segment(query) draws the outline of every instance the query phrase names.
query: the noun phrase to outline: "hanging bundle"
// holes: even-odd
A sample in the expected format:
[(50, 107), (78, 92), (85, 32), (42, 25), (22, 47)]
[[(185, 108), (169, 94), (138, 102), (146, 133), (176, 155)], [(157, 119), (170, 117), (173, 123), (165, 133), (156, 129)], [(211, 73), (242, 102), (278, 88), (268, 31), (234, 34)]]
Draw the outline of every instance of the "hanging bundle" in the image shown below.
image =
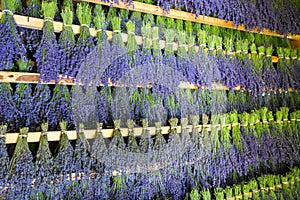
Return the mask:
[(13, 95), (13, 91), (11, 87), (10, 83), (0, 83), (0, 122), (3, 123), (7, 123), (8, 125), (8, 127), (10, 127), (14, 120), (15, 105)]
[(34, 124), (36, 125), (40, 125), (40, 124), (48, 121), (49, 111), (50, 106), (51, 102), (51, 95), (49, 86), (45, 84), (38, 84), (36, 87), (32, 97), (33, 99), (32, 101), (34, 106), (33, 113), (34, 113), (33, 116), (37, 116), (35, 120), (34, 118)]
[(34, 56), (36, 60), (37, 69), (40, 74), (40, 82), (49, 82), (52, 80), (58, 81), (59, 76), (59, 56), (57, 55), (59, 51), (59, 47), (57, 43), (56, 36), (54, 32), (53, 19), (57, 11), (57, 6), (56, 1), (47, 2), (49, 1), (42, 1), (42, 9), (45, 21), (43, 29), (43, 34), (42, 39)]
[(61, 85), (57, 84), (54, 89), (54, 90), (51, 101), (49, 111), (48, 122), (50, 127), (56, 127), (59, 125), (60, 121), (66, 121), (69, 125), (73, 124), (73, 116), (71, 110), (71, 99), (70, 95), (69, 90), (66, 85)]
[(100, 175), (104, 170), (105, 163), (104, 162), (104, 157), (107, 156), (107, 148), (104, 137), (103, 138), (102, 128), (103, 124), (101, 123), (97, 123), (96, 136), (91, 149), (91, 154), (92, 166), (96, 172), (97, 173)]
[(21, 84), (18, 84), (14, 95), (14, 102), (15, 106), (14, 115), (14, 119), (16, 127), (30, 126), (31, 125), (38, 120), (38, 116), (32, 111), (34, 111), (34, 107), (32, 95), (32, 85), (23, 83), (19, 83)]
[[(24, 42), (26, 48), (28, 53), (33, 54), (35, 53), (40, 43), (42, 36), (42, 31), (34, 29), (24, 28), (19, 27), (24, 35), (22, 35)], [(26, 9), (26, 14), (27, 16), (39, 18), (41, 16), (40, 12), (41, 8), (40, 9), (41, 5), (40, 6), (41, 1), (39, 0), (30, 0), (29, 3), (28, 7)]]
[(72, 72), (76, 63), (76, 57), (73, 57), (75, 45), (75, 38), (74, 33), (72, 28), (73, 18), (73, 13), (72, 8), (68, 7), (65, 7), (62, 11), (61, 15), (64, 23), (63, 30), (60, 35), (59, 42), (60, 62), (60, 71), (64, 77), (72, 77)]
[(153, 147), (153, 142), (151, 137), (150, 132), (148, 128), (148, 120), (146, 119), (142, 119), (142, 126), (143, 128), (140, 142), (139, 143), (140, 148), (141, 152), (148, 153), (152, 151)]
[(18, 33), (16, 24), (13, 17), (14, 12), (17, 10), (20, 5), (18, 0), (3, 0), (2, 3), (3, 8), (3, 13), (0, 21), (0, 42), (1, 46), (0, 65), (0, 70), (10, 70), (14, 68), (14, 64), (15, 62), (26, 63), (28, 62), (26, 55), (26, 49), (23, 42), (22, 43), (21, 38)]
[(59, 125), (60, 125), (61, 131), (61, 138), (57, 147), (56, 152), (55, 161), (54, 159), (55, 165), (56, 175), (65, 175), (69, 174), (73, 171), (72, 167), (73, 161), (72, 162), (73, 152), (74, 151), (69, 141), (67, 133), (67, 122), (65, 121), (61, 121)]
[(9, 159), (7, 149), (5, 142), (6, 137), (7, 125), (1, 125), (0, 128), (0, 161), (1, 165), (0, 176), (0, 185), (3, 189), (7, 183), (7, 181), (9, 173), (8, 174), (9, 168)]
[(33, 157), (30, 150), (27, 142), (28, 132), (28, 127), (20, 128), (20, 132), (14, 153), (10, 163), (9, 172), (9, 183), (11, 183), (12, 189), (11, 187), (9, 192), (12, 198), (26, 198), (27, 195), (30, 194), (31, 186), (32, 183), (34, 178), (34, 173)]
[(54, 178), (54, 164), (51, 151), (50, 151), (48, 139), (47, 137), (48, 125), (46, 122), (41, 125), (42, 133), (36, 157), (35, 166), (35, 181), (34, 183), (38, 192), (38, 197), (41, 198), (46, 196), (47, 194), (47, 190), (51, 189), (50, 185)]
[(92, 21), (91, 7), (90, 6), (87, 2), (81, 2), (77, 5), (76, 14), (80, 22), (80, 34), (74, 49), (76, 50), (73, 54), (73, 58), (71, 58), (75, 60), (74, 66), (75, 64), (75, 66), (70, 74), (71, 77), (76, 77), (76, 81), (81, 83), (87, 85), (91, 83), (91, 80), (87, 77), (93, 77), (96, 73), (97, 75), (97, 68), (91, 67), (94, 59), (93, 57), (88, 57), (90, 53), (94, 51), (95, 47), (94, 43), (94, 39), (90, 34), (89, 28)]

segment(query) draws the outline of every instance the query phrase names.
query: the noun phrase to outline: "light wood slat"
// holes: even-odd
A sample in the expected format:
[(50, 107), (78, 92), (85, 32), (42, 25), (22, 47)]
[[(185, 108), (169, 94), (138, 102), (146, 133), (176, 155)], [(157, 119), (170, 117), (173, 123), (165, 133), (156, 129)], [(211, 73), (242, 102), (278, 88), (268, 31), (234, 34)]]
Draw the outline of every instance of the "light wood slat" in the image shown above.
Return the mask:
[[(49, 141), (60, 141), (61, 131), (49, 131), (47, 135)], [(6, 142), (7, 144), (11, 144), (16, 143), (18, 139), (19, 133), (7, 133), (6, 136)], [(28, 142), (39, 142), (41, 136), (41, 132), (29, 132), (28, 135)], [(203, 130), (202, 129), (206, 128), (208, 131), (212, 131), (212, 127), (216, 127), (219, 131), (222, 128), (220, 124), (213, 125), (211, 124), (207, 124), (205, 125), (198, 125), (197, 127), (199, 132)], [(84, 133), (86, 138), (89, 139), (94, 139), (96, 136), (96, 130), (85, 130)], [(111, 138), (113, 134), (114, 130), (115, 129), (102, 129), (102, 133), (104, 138)], [(69, 140), (76, 140), (77, 138), (77, 134), (76, 130), (68, 130), (67, 133)], [(142, 127), (135, 127), (134, 130), (134, 135), (138, 137), (141, 136), (143, 129)], [(171, 126), (163, 126), (162, 128), (161, 126), (162, 132), (162, 134), (168, 134), (170, 130)], [(128, 135), (128, 128), (121, 128), (121, 133), (123, 137), (127, 137)], [(156, 128), (154, 127), (147, 127), (147, 128), (152, 136), (156, 134)], [(192, 133), (193, 128), (192, 124), (187, 126), (190, 133), (191, 131)], [(177, 126), (177, 133), (181, 133), (182, 126)], [(226, 125), (229, 131), (232, 129), (232, 124), (228, 124)], [(282, 126), (284, 121), (280, 121), (275, 123), (280, 123)], [(243, 125), (242, 124), (238, 123), (239, 127)], [(297, 119), (297, 121), (300, 120), (300, 119)], [(263, 122), (259, 122), (257, 123), (261, 123)], [(287, 122), (290, 123), (290, 121)]]
[[(51, 81), (46, 83), (42, 82), (39, 82), (39, 73), (18, 72), (2, 71), (0, 71), (0, 83), (20, 83), (35, 84), (39, 83), (44, 84), (55, 84), (55, 81)], [(198, 86), (195, 85), (191, 83), (181, 81), (179, 86), (178, 84), (178, 89), (198, 89)], [(58, 80), (58, 84), (67, 85), (76, 85), (76, 83), (71, 79), (63, 78), (62, 77)], [(215, 90), (229, 90), (229, 88), (228, 87), (221, 84), (211, 84), (213, 85), (209, 88)], [(123, 84), (119, 84), (113, 85), (111, 81), (109, 79), (108, 86), (122, 87), (125, 85)], [(239, 86), (238, 86), (233, 89), (239, 91), (240, 90), (244, 89)], [(288, 92), (292, 92), (294, 90), (291, 88), (289, 88)], [(146, 87), (148, 88), (152, 88), (151, 83)], [(201, 88), (203, 89), (207, 89), (209, 87), (202, 86)], [(280, 89), (279, 90), (280, 92), (284, 92), (286, 90)], [(143, 87), (142, 85), (138, 85), (135, 87)], [(99, 84), (99, 86), (103, 86), (103, 84)]]
[[(2, 71), (0, 71), (0, 82), (9, 83), (28, 83), (35, 84), (39, 83), (39, 77), (39, 73), (18, 72)], [(183, 89), (198, 89), (198, 87), (193, 84), (185, 82), (181, 82), (178, 88)], [(58, 79), (58, 84), (69, 85), (76, 85), (76, 83), (71, 79), (63, 78)], [(212, 89), (219, 90), (229, 90), (229, 88), (220, 84), (214, 84), (213, 86), (212, 84)], [(107, 85), (109, 86), (113, 86), (120, 87), (124, 86), (124, 84), (118, 85), (120, 84), (115, 85), (114, 86), (110, 80)], [(55, 84), (55, 81), (49, 81), (51, 82), (43, 83), (45, 82), (40, 82), (42, 84)], [(234, 89), (239, 90), (240, 88), (241, 87), (237, 87)], [(146, 87), (151, 88), (151, 84), (150, 84)], [(142, 87), (144, 86), (138, 85), (136, 86), (138, 87)], [(100, 84), (101, 87), (104, 84)], [(206, 87), (202, 87), (203, 89)]]
[[(49, 131), (47, 135), (49, 141), (60, 141), (61, 131)], [(28, 142), (39, 142), (41, 136), (41, 132), (29, 132), (28, 135)], [(19, 133), (7, 133), (6, 136), (6, 143), (8, 144), (12, 144), (17, 142)], [(91, 139), (95, 138), (96, 134), (96, 130), (85, 130), (84, 132), (85, 136), (87, 139)], [(104, 138), (108, 138), (112, 137), (114, 129), (104, 129), (102, 130), (103, 136)], [(76, 140), (77, 138), (77, 134), (75, 130), (69, 130), (71, 131), (67, 131), (68, 137), (71, 140)], [(135, 136), (141, 136), (142, 132), (142, 127), (136, 127), (138, 128), (134, 128)], [(171, 128), (168, 126), (162, 127), (162, 134), (168, 134), (168, 133), (170, 129)], [(124, 137), (128, 136), (128, 128), (121, 128), (121, 132)], [(149, 129), (151, 135), (155, 135), (156, 128), (154, 127), (150, 127), (146, 128)], [(182, 132), (181, 131), (181, 127), (179, 125), (178, 127), (178, 133)], [(190, 131), (192, 131), (192, 126), (189, 126)]]
[[(21, 27), (39, 30), (42, 30), (44, 25), (44, 20), (42, 19), (25, 16), (18, 15), (14, 15), (14, 19), (15, 19), (17, 25)], [(61, 32), (63, 29), (63, 23), (61, 22), (54, 21), (53, 24), (55, 33), (56, 32)], [(79, 34), (80, 32), (80, 26), (78, 25), (72, 25), (72, 27), (74, 34)], [(142, 45), (143, 43), (143, 38), (140, 36), (135, 36), (138, 45)], [(89, 28), (90, 32), (90, 34), (94, 37), (97, 35), (97, 31), (93, 28)], [(108, 40), (111, 40), (113, 36), (113, 32), (111, 31), (106, 31), (107, 37), (108, 35)], [(164, 44), (167, 43), (163, 40), (159, 40), (160, 48), (164, 49), (166, 45)], [(127, 42), (128, 35), (124, 33), (121, 33), (122, 38), (124, 42)], [(174, 42), (173, 45), (173, 50), (176, 51), (178, 50), (178, 43)], [(272, 56), (272, 62), (278, 62), (278, 57), (274, 56)], [(199, 46), (195, 46), (195, 49), (198, 53), (199, 47)], [(184, 47), (188, 50), (188, 44)], [(2, 12), (0, 12), (0, 17), (2, 16)], [(249, 57), (251, 57), (251, 54), (249, 54)], [(298, 43), (293, 42), (296, 44)], [(226, 53), (225, 50), (224, 53)], [(235, 55), (234, 52), (233, 55)]]
[[(131, 5), (127, 5), (119, 0), (119, 4), (113, 4), (113, 7), (131, 10), (132, 11), (137, 11), (143, 13), (151, 14), (160, 16), (164, 16), (172, 18), (195, 22), (205, 24), (207, 24), (220, 27), (232, 29), (236, 29), (242, 31), (247, 31), (243, 25), (241, 25), (237, 27), (230, 21), (226, 21), (221, 19), (200, 15), (196, 19), (196, 15), (188, 12), (172, 9), (167, 13), (165, 13), (163, 9), (160, 7), (153, 5), (139, 2), (135, 2)], [(276, 32), (265, 29), (259, 33), (258, 29), (255, 29), (250, 32), (279, 37), (284, 37), (284, 35), (276, 33)], [(98, 4), (110, 6), (110, 3), (105, 3), (100, 0), (80, 0), (83, 1)], [(300, 40), (300, 35), (290, 34), (289, 33), (288, 38), (291, 39), (296, 40)]]

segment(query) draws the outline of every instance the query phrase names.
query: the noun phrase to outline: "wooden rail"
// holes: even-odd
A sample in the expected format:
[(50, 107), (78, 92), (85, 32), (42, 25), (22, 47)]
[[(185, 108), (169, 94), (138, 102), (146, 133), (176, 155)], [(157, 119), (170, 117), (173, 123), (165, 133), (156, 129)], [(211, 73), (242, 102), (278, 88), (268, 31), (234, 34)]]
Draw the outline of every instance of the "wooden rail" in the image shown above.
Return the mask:
[[(14, 15), (14, 19), (16, 23), (18, 26), (31, 29), (42, 30), (44, 25), (45, 20), (43, 19), (26, 16), (20, 15)], [(63, 30), (63, 26), (64, 26), (62, 22), (54, 21), (53, 22), (54, 31), (59, 33)], [(74, 34), (80, 34), (80, 25), (72, 25), (72, 27)], [(142, 45), (143, 43), (143, 38), (140, 36), (135, 36), (136, 41), (138, 45)], [(97, 32), (95, 28), (89, 28), (89, 29), (91, 36), (95, 37), (97, 36)], [(165, 48), (166, 44), (165, 40), (159, 40), (160, 48), (163, 49)], [(109, 41), (110, 40), (111, 40), (113, 36), (113, 32), (111, 31), (106, 31), (107, 36)], [(121, 33), (122, 38), (124, 42), (127, 42), (128, 36), (129, 35), (125, 33)], [(173, 50), (176, 51), (178, 50), (178, 43), (174, 42), (173, 45)], [(272, 56), (272, 62), (278, 62), (278, 57), (274, 56)], [(199, 49), (199, 46), (195, 46), (196, 53)], [(188, 45), (185, 45), (185, 47), (188, 51)], [(0, 12), (0, 19), (2, 16), (2, 12)], [(296, 46), (298, 43), (295, 42), (294, 45)], [(251, 54), (249, 54), (249, 57), (251, 57)], [(235, 55), (234, 53), (233, 51), (233, 55)]]
[[(0, 82), (7, 83), (28, 83), (35, 84), (39, 83), (44, 84), (55, 84), (55, 80), (46, 83), (39, 81), (40, 74), (38, 73), (18, 72), (4, 71), (0, 71)], [(58, 79), (58, 84), (69, 85), (75, 85), (80, 83), (76, 83), (73, 79), (63, 78), (61, 75), (59, 81)], [(198, 87), (193, 84), (185, 82), (181, 82), (179, 86), (177, 87), (180, 89), (198, 89)], [(210, 88), (217, 90), (229, 90), (229, 88), (220, 84), (213, 84)], [(123, 84), (119, 84), (113, 85), (111, 81), (109, 81), (107, 86), (112, 86), (121, 87), (125, 85)], [(234, 89), (236, 90), (240, 90), (240, 86), (239, 86)], [(148, 88), (152, 87), (150, 83), (149, 82)], [(136, 86), (138, 87), (142, 87), (144, 86), (138, 85)], [(103, 87), (103, 84), (98, 85)], [(202, 89), (203, 89), (207, 88), (203, 86)]]
[[(61, 131), (48, 131), (47, 138), (48, 136), (48, 141), (60, 141)], [(197, 126), (198, 132), (201, 132), (205, 127), (208, 131), (212, 131), (212, 127), (217, 128), (221, 131), (222, 126), (219, 124), (211, 125), (213, 124), (207, 124), (205, 125), (201, 124)], [(17, 143), (19, 133), (7, 133), (6, 136), (6, 143), (9, 144)], [(28, 135), (28, 142), (40, 142), (41, 132), (29, 132)], [(113, 135), (114, 130), (115, 129), (112, 128), (108, 129), (102, 129), (102, 133), (104, 138), (111, 138)], [(95, 129), (93, 130), (85, 130), (84, 133), (86, 138), (88, 139), (92, 139), (96, 137), (96, 131)], [(77, 138), (77, 134), (76, 130), (68, 130), (67, 133), (69, 140), (76, 140)], [(137, 137), (141, 136), (143, 129), (142, 127), (135, 127), (134, 129), (134, 133)], [(162, 134), (168, 134), (170, 131), (171, 126), (163, 126), (162, 128), (161, 126)], [(123, 137), (127, 137), (128, 135), (128, 128), (121, 128), (121, 133)], [(151, 135), (155, 135), (156, 131), (156, 127), (147, 127), (148, 131), (149, 130)], [(192, 124), (187, 126), (189, 132), (192, 132), (193, 128)], [(181, 133), (182, 128), (181, 126), (177, 126), (177, 133)], [(232, 124), (227, 124), (226, 126), (230, 131), (232, 128)], [(250, 126), (254, 126), (258, 123), (262, 123), (263, 122), (259, 122), (249, 125)], [(283, 126), (283, 121), (277, 122), (276, 120), (276, 123), (281, 123)], [(240, 127), (244, 125), (238, 123), (239, 128)], [(300, 119), (296, 119), (297, 123), (298, 121), (299, 123)], [(287, 122), (290, 123), (290, 121)]]
[[(153, 5), (139, 2), (135, 2), (131, 5), (128, 5), (120, 1), (119, 2), (118, 4), (113, 4), (112, 3), (113, 7), (124, 9), (127, 9), (133, 11), (161, 16), (164, 16), (176, 19), (178, 19), (195, 22), (205, 24), (221, 27), (225, 28), (234, 29), (242, 31), (246, 31), (248, 32), (249, 31), (245, 29), (244, 25), (237, 26), (233, 24), (233, 22), (211, 17), (200, 15), (197, 18), (195, 14), (193, 14), (188, 12), (172, 9), (167, 13), (160, 7)], [(283, 38), (285, 36), (284, 35), (276, 33), (275, 31), (272, 31), (265, 29), (262, 31), (257, 30), (259, 29), (253, 29), (251, 32), (267, 35), (279, 37)], [(82, 1), (109, 6), (112, 4), (110, 3), (105, 3), (100, 0), (79, 0)], [(290, 34), (286, 37), (289, 39), (296, 40), (300, 40), (300, 35), (292, 34)]]

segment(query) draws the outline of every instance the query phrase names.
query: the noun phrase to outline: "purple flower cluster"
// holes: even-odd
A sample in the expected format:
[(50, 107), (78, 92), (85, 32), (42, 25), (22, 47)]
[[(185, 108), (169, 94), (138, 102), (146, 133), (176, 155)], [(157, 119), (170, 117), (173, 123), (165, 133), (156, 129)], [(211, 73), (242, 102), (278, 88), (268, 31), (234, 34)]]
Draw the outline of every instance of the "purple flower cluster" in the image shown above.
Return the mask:
[(261, 0), (253, 2), (244, 0), (240, 1), (226, 0), (207, 0), (199, 2), (195, 0), (185, 1), (181, 0), (177, 1), (173, 0), (158, 0), (157, 5), (162, 7), (167, 13), (171, 8), (182, 9), (192, 13), (196, 13), (196, 16), (202, 15), (209, 16), (213, 16), (226, 20), (233, 21), (234, 24), (238, 26), (242, 24), (248, 29), (250, 30), (256, 27), (261, 30), (265, 28), (268, 29), (280, 32), (285, 34), (290, 33), (299, 33), (300, 29), (296, 26), (299, 24), (299, 2), (291, 0), (287, 1), (283, 1), (267, 0), (268, 1)]

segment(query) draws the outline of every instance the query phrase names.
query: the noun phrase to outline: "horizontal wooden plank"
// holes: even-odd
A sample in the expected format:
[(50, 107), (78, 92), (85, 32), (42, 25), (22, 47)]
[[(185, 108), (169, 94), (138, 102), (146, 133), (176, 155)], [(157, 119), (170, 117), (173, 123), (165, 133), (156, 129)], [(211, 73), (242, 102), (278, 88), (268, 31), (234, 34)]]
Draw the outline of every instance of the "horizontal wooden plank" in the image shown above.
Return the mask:
[[(48, 141), (60, 141), (61, 131), (49, 131), (47, 135), (48, 139)], [(11, 144), (16, 143), (18, 139), (19, 133), (7, 133), (6, 136), (6, 142), (7, 144)], [(39, 142), (41, 136), (41, 132), (29, 132), (28, 135), (28, 142)], [(199, 132), (205, 127), (208, 131), (212, 131), (212, 127), (217, 127), (219, 131), (222, 128), (220, 124), (216, 124), (214, 125), (210, 124), (206, 124), (206, 125), (201, 124), (197, 126), (197, 128)], [(91, 139), (95, 138), (96, 134), (96, 130), (85, 130), (84, 132), (85, 136), (87, 139)], [(102, 129), (102, 133), (104, 138), (111, 138), (113, 134), (114, 130), (115, 129)], [(76, 130), (68, 130), (67, 133), (69, 140), (76, 140), (77, 138), (77, 134)], [(135, 127), (134, 130), (134, 135), (137, 137), (141, 136), (143, 129), (142, 127)], [(168, 134), (170, 131), (171, 126), (163, 126), (162, 128), (161, 126), (162, 132), (162, 134)], [(123, 137), (127, 137), (128, 135), (128, 128), (121, 128), (121, 133)], [(156, 128), (154, 127), (147, 127), (147, 128), (152, 136), (156, 134)], [(189, 132), (192, 132), (193, 128), (192, 124), (187, 126)], [(177, 126), (177, 133), (181, 133), (182, 126)], [(232, 128), (232, 124), (226, 124), (227, 127), (230, 131)], [(284, 121), (280, 121), (279, 123), (283, 124)], [(238, 126), (243, 126), (243, 125), (239, 123)], [(256, 123), (252, 125), (250, 126), (252, 126), (256, 124)], [(297, 119), (297, 121), (300, 120), (300, 119)], [(261, 123), (263, 122), (259, 122), (257, 123)], [(287, 122), (290, 123), (290, 121)]]
[[(176, 19), (178, 19), (195, 22), (205, 24), (221, 27), (225, 28), (234, 29), (242, 31), (246, 31), (248, 32), (249, 31), (245, 29), (244, 25), (241, 25), (237, 27), (230, 21), (226, 21), (221, 19), (200, 15), (197, 18), (195, 14), (193, 14), (188, 12), (172, 9), (167, 13), (160, 7), (153, 5), (139, 2), (135, 2), (131, 5), (127, 5), (127, 4), (120, 1), (119, 2), (118, 4), (113, 4), (112, 3), (113, 7), (124, 9), (127, 9), (133, 11), (161, 16), (164, 16)], [(253, 29), (251, 32), (267, 35), (279, 37), (284, 37), (284, 35), (276, 33), (275, 31), (272, 31), (265, 29), (259, 33), (258, 29)], [(110, 3), (105, 3), (100, 0), (80, 0), (83, 1), (98, 4), (110, 6), (112, 4)], [(289, 33), (288, 38), (291, 39), (296, 40), (300, 40), (300, 35), (290, 34)]]
[[(47, 135), (48, 139), (48, 141), (60, 141), (61, 131), (49, 131)], [(16, 143), (18, 139), (19, 133), (7, 133), (6, 136), (6, 142), (7, 144), (11, 144)], [(28, 142), (40, 142), (41, 132), (29, 132), (28, 135)], [(84, 132), (85, 136), (87, 139), (91, 139), (95, 138), (96, 134), (96, 130), (85, 130)], [(103, 129), (102, 132), (104, 138), (111, 138), (113, 134), (114, 129)], [(67, 133), (69, 140), (76, 140), (77, 138), (77, 134), (75, 130), (69, 130), (71, 131), (67, 131)], [(141, 136), (143, 128), (141, 127), (137, 127), (133, 129), (136, 137)], [(124, 137), (128, 137), (128, 128), (120, 128), (121, 132)], [(168, 134), (170, 127), (168, 126), (163, 126), (162, 129), (162, 134)], [(149, 130), (151, 135), (155, 135), (156, 128), (154, 127), (148, 127), (147, 129)], [(178, 133), (182, 132), (181, 131), (181, 127), (179, 125), (177, 128)], [(192, 130), (192, 126), (188, 126), (190, 133)], [(199, 131), (201, 130), (201, 126), (199, 126)]]
[[(40, 83), (41, 84), (55, 84), (55, 81), (51, 81), (46, 83), (44, 82), (39, 81), (39, 73), (18, 72), (4, 71), (0, 71), (0, 83), (21, 83), (36, 84)], [(182, 80), (178, 86), (178, 89), (198, 89), (198, 86), (188, 82), (184, 82)], [(75, 83), (74, 80), (65, 78), (64, 79), (61, 75), (59, 81), (58, 79), (58, 84), (67, 85), (72, 85), (81, 84), (79, 83)], [(229, 90), (229, 88), (228, 87), (221, 84), (212, 84), (209, 89), (218, 90)], [(125, 85), (123, 84), (118, 84), (114, 85), (109, 79), (108, 86), (122, 87)], [(238, 86), (233, 89), (235, 90), (240, 90), (244, 89), (239, 86)], [(152, 88), (151, 83), (149, 83), (147, 87), (148, 88)], [(207, 89), (209, 87), (205, 86), (200, 87), (203, 89)], [(294, 90), (290, 87), (288, 91), (292, 92)], [(284, 92), (286, 90), (280, 89), (279, 90), (280, 92)], [(143, 87), (142, 85), (138, 85), (135, 87)], [(103, 84), (99, 84), (99, 86), (103, 86), (105, 84), (101, 83)]]
[[(18, 26), (33, 29), (42, 30), (42, 29), (44, 25), (44, 20), (42, 19), (25, 16), (18, 15), (14, 15), (14, 18)], [(56, 32), (61, 32), (63, 29), (63, 23), (54, 21), (53, 24), (55, 33)], [(72, 27), (74, 34), (79, 34), (80, 32), (80, 26), (78, 25), (72, 25)], [(140, 36), (135, 36), (138, 45), (142, 45), (143, 43), (143, 38)], [(164, 49), (166, 45), (165, 46), (166, 42), (164, 40), (160, 40), (159, 42), (161, 50), (162, 49)], [(107, 37), (108, 35), (108, 40), (112, 40), (113, 32), (111, 31), (106, 31)], [(90, 34), (95, 37), (97, 35), (97, 31), (93, 28), (90, 28)], [(122, 38), (124, 42), (127, 42), (128, 35), (124, 33), (121, 33)], [(174, 42), (173, 45), (173, 50), (176, 51), (178, 50), (178, 43)], [(278, 62), (278, 57), (274, 56), (272, 56), (272, 62)], [(199, 47), (199, 46), (195, 46), (195, 49), (198, 53)], [(185, 45), (185, 47), (188, 51), (188, 45)], [(2, 16), (2, 12), (0, 12), (0, 17)], [(251, 57), (251, 54), (249, 54), (249, 57)], [(226, 53), (225, 50), (224, 53)]]

